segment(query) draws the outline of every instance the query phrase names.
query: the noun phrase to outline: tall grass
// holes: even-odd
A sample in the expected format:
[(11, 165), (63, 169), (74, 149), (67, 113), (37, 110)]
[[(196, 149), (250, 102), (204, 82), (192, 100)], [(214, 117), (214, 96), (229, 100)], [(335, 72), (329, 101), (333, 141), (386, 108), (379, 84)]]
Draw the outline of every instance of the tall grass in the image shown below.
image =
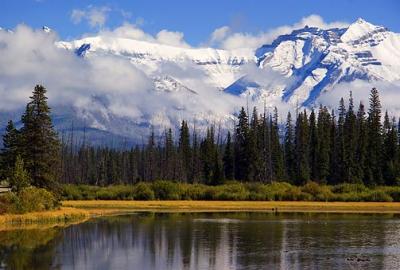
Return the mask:
[(151, 183), (139, 183), (135, 185), (118, 185), (103, 187), (83, 185), (64, 185), (63, 190), (63, 198), (66, 200), (225, 200), (242, 201), (246, 200), (255, 201), (342, 201), (355, 202), (362, 201), (366, 202), (375, 201), (383, 202), (400, 201), (400, 187), (389, 187), (385, 186), (371, 187), (367, 187), (361, 184), (342, 184), (333, 186), (323, 185), (313, 182), (309, 182), (302, 186), (296, 186), (283, 182), (275, 182), (270, 184), (256, 183), (244, 183), (233, 181), (217, 186), (209, 186), (201, 184), (194, 184), (180, 183), (169, 181), (158, 181)]

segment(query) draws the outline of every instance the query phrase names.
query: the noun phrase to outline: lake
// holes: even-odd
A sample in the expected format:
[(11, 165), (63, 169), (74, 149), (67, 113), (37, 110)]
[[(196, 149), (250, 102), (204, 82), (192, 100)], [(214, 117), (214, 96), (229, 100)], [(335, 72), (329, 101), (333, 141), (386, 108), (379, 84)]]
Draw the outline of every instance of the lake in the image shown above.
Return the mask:
[(0, 231), (0, 269), (137, 269), (141, 270), (154, 269), (216, 269), (220, 270), (229, 269), (400, 269), (400, 217), (392, 214), (373, 215), (335, 214), (237, 212), (239, 213), (140, 213), (118, 216), (95, 218), (80, 224), (61, 227), (36, 228)]

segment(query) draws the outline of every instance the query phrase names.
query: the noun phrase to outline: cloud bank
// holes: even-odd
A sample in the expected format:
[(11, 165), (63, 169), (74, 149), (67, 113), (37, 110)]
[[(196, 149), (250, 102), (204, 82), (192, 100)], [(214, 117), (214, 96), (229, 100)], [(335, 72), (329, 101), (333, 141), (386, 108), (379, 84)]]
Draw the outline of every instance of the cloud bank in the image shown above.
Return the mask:
[[(158, 72), (161, 77), (167, 72), (190, 87), (196, 87), (197, 94), (184, 90), (175, 92), (155, 91), (154, 80), (137, 68), (125, 58), (101, 55), (95, 57), (81, 58), (70, 51), (58, 48), (53, 44), (59, 39), (54, 32), (46, 33), (40, 30), (34, 30), (24, 25), (19, 25), (12, 33), (0, 30), (0, 97), (0, 112), (8, 112), (23, 109), (35, 85), (42, 84), (47, 88), (50, 104), (57, 111), (62, 112), (63, 108), (73, 108), (80, 117), (86, 119), (88, 124), (99, 129), (117, 128), (119, 132), (130, 134), (134, 125), (145, 126), (147, 133), (149, 124), (161, 127), (165, 127), (179, 123), (183, 119), (192, 120), (196, 118), (209, 122), (216, 121), (229, 118), (234, 109), (243, 104), (242, 99), (220, 92), (200, 82), (205, 75), (192, 63), (184, 63), (180, 65), (165, 63), (161, 66)], [(164, 32), (158, 38), (167, 42), (171, 42), (169, 34)], [(143, 35), (143, 33), (136, 33), (129, 28), (129, 35)], [(126, 125), (120, 126), (122, 119), (128, 120)]]

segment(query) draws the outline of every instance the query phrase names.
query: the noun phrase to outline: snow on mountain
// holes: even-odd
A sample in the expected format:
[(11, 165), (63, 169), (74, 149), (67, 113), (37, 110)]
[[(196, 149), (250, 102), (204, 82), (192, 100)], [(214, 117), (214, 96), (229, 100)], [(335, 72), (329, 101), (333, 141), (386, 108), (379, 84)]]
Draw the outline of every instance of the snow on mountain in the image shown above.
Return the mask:
[[(291, 83), (275, 90), (273, 85), (260, 85), (257, 90), (265, 95), (258, 93), (255, 98), (264, 96), (273, 92), (281, 96), (284, 101), (294, 104), (312, 105), (324, 92), (331, 91), (338, 83), (360, 80), (371, 82), (377, 81), (394, 82), (400, 79), (400, 35), (392, 32), (383, 27), (371, 24), (362, 19), (359, 19), (347, 28), (326, 30), (313, 27), (306, 27), (302, 29), (296, 30), (289, 34), (280, 36), (272, 43), (264, 45), (256, 50), (257, 64), (261, 69), (270, 68), (288, 78), (292, 78)], [(234, 88), (242, 94), (247, 93), (253, 97), (255, 81), (248, 79), (249, 85), (243, 84), (243, 77), (227, 88), (228, 90)]]
[(254, 59), (253, 52), (248, 49), (230, 51), (207, 48), (202, 48), (196, 49), (175, 47), (166, 45), (118, 37), (96, 36), (68, 42), (60, 42), (56, 45), (71, 50), (75, 50), (78, 55), (90, 57), (101, 54), (107, 54), (127, 58), (134, 64), (150, 75), (157, 73), (160, 63), (170, 62), (180, 64), (184, 63), (188, 61), (195, 64), (203, 70), (207, 76), (207, 83), (222, 90), (239, 77), (240, 67)]

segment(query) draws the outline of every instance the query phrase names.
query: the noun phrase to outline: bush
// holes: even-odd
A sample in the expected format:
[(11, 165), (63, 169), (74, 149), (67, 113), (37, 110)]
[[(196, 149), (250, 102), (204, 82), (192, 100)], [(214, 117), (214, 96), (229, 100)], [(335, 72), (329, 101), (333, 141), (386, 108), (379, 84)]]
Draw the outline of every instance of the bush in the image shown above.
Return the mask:
[(341, 184), (333, 186), (332, 191), (335, 193), (358, 193), (367, 192), (370, 190), (363, 184), (357, 184), (343, 183), (345, 184)]
[(154, 192), (147, 183), (139, 183), (134, 186), (133, 197), (136, 200), (154, 200), (155, 196)]
[(311, 194), (314, 200), (321, 201), (328, 201), (333, 199), (334, 198), (334, 194), (331, 190), (331, 188), (325, 185), (320, 185), (317, 183), (312, 181), (308, 181), (301, 189), (302, 191), (306, 193)]
[(213, 188), (214, 187), (209, 187), (205, 185), (199, 184), (187, 184), (181, 186), (182, 190), (182, 194), (181, 195), (182, 199), (189, 200), (202, 200), (206, 199), (207, 195), (207, 191), (209, 188)]
[(80, 200), (84, 199), (81, 189), (76, 185), (66, 184), (68, 185), (64, 185), (62, 191), (62, 197), (67, 200)]
[(181, 197), (182, 191), (179, 185), (179, 184), (168, 181), (157, 181), (151, 185), (154, 192), (156, 199), (163, 200), (179, 200)]
[(45, 189), (33, 187), (29, 187), (24, 189), (18, 193), (10, 192), (0, 197), (0, 212), (4, 213), (23, 214), (21, 213), (44, 211), (54, 209), (58, 207), (59, 203), (53, 194)]
[(364, 198), (365, 201), (376, 202), (392, 202), (393, 200), (393, 198), (389, 195), (382, 191), (376, 190), (378, 191), (373, 191), (371, 192), (366, 196)]
[(216, 200), (234, 200), (238, 201), (243, 200), (247, 200), (249, 196), (249, 192), (243, 184), (239, 183), (230, 183), (224, 185), (215, 187), (215, 191), (214, 198)]
[(248, 183), (247, 188), (249, 191), (249, 200), (256, 201), (266, 201), (266, 200), (270, 201), (274, 199), (274, 197), (272, 193), (271, 193), (268, 185), (258, 183), (256, 184), (249, 184)]

